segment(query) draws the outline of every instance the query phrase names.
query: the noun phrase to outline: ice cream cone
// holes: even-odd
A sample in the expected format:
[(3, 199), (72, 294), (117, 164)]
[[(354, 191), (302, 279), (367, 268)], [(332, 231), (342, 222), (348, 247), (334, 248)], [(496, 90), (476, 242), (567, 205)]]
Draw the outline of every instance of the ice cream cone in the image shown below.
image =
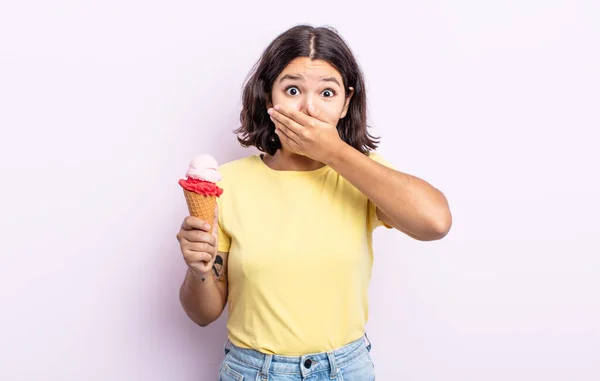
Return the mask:
[(193, 192), (188, 191), (184, 189), (184, 193), (190, 215), (199, 218), (212, 225), (214, 221), (215, 208), (216, 202), (216, 196), (206, 196)]
[(185, 197), (190, 215), (202, 219), (210, 225), (214, 224), (216, 201), (221, 195), (224, 190), (215, 184), (223, 179), (217, 169), (219, 163), (211, 156), (207, 154), (203, 154), (197, 156), (191, 160), (185, 179), (181, 179), (177, 182), (183, 188)]

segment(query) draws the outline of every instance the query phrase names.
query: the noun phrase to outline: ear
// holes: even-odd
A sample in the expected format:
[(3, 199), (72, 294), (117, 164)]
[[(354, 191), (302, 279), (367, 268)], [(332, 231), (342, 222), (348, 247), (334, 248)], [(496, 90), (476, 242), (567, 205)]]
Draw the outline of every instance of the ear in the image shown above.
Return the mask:
[(265, 93), (265, 96), (267, 109), (272, 108), (273, 106), (271, 98), (271, 94), (267, 93)]
[(340, 119), (344, 118), (347, 114), (349, 107), (350, 101), (354, 93), (354, 89), (353, 87), (349, 87), (350, 93), (346, 98), (345, 102), (344, 107), (340, 116)]

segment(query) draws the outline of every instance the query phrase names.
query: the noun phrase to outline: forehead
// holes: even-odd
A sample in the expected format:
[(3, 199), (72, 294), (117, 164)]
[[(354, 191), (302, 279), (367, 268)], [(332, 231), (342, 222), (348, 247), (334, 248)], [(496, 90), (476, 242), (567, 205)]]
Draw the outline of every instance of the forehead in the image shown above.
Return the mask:
[(287, 74), (299, 74), (303, 76), (307, 79), (317, 79), (321, 77), (334, 77), (342, 81), (340, 73), (330, 64), (326, 61), (322, 60), (313, 60), (308, 57), (297, 57), (288, 64), (282, 71), (278, 77), (279, 78)]

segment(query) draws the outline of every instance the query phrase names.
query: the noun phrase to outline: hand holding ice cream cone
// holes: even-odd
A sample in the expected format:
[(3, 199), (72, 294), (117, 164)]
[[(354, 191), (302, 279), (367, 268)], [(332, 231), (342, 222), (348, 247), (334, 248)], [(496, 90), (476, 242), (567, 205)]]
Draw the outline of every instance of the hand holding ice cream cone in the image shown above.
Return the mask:
[(177, 236), (185, 262), (190, 268), (193, 271), (199, 275), (205, 276), (209, 274), (214, 266), (215, 258), (217, 257), (218, 239), (218, 235), (217, 231), (218, 225), (218, 205), (215, 205), (214, 216), (213, 220), (211, 224), (201, 218), (193, 216), (187, 216), (184, 220)]

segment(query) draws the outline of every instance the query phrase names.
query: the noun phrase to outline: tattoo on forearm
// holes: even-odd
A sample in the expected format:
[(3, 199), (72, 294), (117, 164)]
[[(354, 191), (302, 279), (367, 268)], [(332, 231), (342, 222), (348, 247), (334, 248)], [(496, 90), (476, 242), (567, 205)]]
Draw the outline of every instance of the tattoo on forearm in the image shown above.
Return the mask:
[(215, 279), (216, 282), (221, 283), (225, 282), (226, 281), (226, 277), (223, 264), (224, 264), (223, 259), (220, 255), (217, 255), (214, 262), (213, 267), (213, 275)]

